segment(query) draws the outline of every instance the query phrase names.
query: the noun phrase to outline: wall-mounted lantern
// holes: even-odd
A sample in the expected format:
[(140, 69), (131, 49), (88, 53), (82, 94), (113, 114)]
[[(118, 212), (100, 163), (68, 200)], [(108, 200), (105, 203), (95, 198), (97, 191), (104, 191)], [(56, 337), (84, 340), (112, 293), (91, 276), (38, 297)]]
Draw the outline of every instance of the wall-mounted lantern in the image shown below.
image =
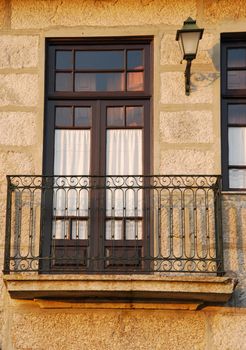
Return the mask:
[(196, 24), (196, 20), (194, 20), (190, 17), (188, 17), (183, 26), (180, 30), (177, 31), (176, 35), (176, 39), (179, 43), (183, 56), (183, 57), (187, 62), (185, 73), (185, 89), (186, 95), (190, 95), (190, 74), (191, 64), (192, 60), (196, 58), (196, 56), (198, 48), (199, 41), (202, 37), (204, 29), (200, 29)]

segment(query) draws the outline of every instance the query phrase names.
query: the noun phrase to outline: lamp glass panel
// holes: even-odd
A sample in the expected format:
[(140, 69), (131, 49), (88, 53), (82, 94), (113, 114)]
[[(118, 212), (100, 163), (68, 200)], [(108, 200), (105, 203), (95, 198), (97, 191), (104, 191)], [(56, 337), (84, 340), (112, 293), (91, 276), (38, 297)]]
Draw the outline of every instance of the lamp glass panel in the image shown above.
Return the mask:
[(196, 55), (198, 44), (200, 37), (200, 32), (184, 32), (180, 34), (181, 36), (182, 44), (184, 52), (185, 55), (189, 54), (193, 54)]

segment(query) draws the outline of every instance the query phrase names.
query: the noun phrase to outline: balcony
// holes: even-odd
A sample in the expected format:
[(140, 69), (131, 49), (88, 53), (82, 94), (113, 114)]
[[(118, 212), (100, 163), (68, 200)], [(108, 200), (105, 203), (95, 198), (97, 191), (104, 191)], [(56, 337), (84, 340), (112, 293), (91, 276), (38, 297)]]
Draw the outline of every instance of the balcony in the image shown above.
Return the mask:
[[(148, 282), (150, 295), (154, 296), (155, 283), (159, 284), (157, 295), (161, 291), (166, 295), (160, 284), (166, 281), (195, 283), (200, 281), (208, 283), (218, 282), (218, 276), (224, 275), (223, 265), (220, 200), (220, 176), (110, 176), (104, 177), (82, 176), (8, 176), (8, 187), (4, 270), (5, 280), (12, 295), (18, 296), (17, 282), (44, 281), (53, 281), (53, 287), (57, 283), (57, 290), (62, 288), (60, 283), (64, 278), (72, 284), (80, 285), (84, 281), (92, 281), (123, 283), (135, 280), (137, 284), (144, 280)], [(32, 297), (42, 297), (50, 295), (39, 286)], [(229, 284), (232, 289), (232, 281), (220, 276), (220, 283)], [(89, 295), (81, 293), (82, 285), (77, 294), (72, 286), (74, 295)], [(123, 287), (119, 287), (123, 298), (127, 297)], [(117, 289), (116, 283), (108, 295)], [(101, 285), (97, 292), (104, 290)], [(188, 293), (183, 291), (183, 297)], [(142, 291), (146, 294), (145, 286)], [(24, 290), (29, 288), (26, 284)]]

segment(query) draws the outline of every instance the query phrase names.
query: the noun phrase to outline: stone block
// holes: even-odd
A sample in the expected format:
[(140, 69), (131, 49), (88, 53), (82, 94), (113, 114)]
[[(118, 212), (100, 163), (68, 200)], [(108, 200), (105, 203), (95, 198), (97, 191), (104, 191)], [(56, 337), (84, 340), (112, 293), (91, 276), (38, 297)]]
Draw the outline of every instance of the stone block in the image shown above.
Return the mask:
[[(185, 96), (185, 80), (183, 72), (166, 72), (161, 74), (161, 103), (166, 104), (179, 104), (188, 103), (192, 104), (197, 103), (213, 103), (213, 83), (218, 77), (216, 73), (192, 73), (191, 78), (191, 92), (190, 96)], [(185, 65), (184, 68), (185, 71)]]
[[(175, 39), (176, 35), (176, 32), (172, 34), (164, 34), (161, 43), (161, 59), (160, 61), (161, 65), (172, 64), (179, 64), (182, 58), (181, 51), (178, 43)], [(214, 35), (209, 33), (204, 33), (202, 40), (199, 43), (199, 47), (196, 59), (193, 64), (201, 63), (202, 64), (208, 64), (212, 63), (213, 53), (213, 49), (216, 45), (216, 41)]]
[(210, 151), (205, 151), (193, 149), (184, 149), (180, 150), (168, 150), (162, 151), (161, 157), (160, 174), (171, 174), (175, 175), (180, 174), (212, 174), (216, 173), (215, 162), (215, 156), (214, 152)]
[(243, 0), (222, 0), (218, 1), (210, 0), (205, 0), (203, 1), (204, 11), (204, 20), (209, 23), (217, 23), (223, 21), (232, 20), (230, 21), (235, 21), (246, 18), (246, 10), (245, 1)]
[(1, 132), (0, 145), (26, 146), (35, 144), (36, 136), (35, 114), (31, 113), (21, 112), (0, 112), (0, 128)]
[(0, 74), (0, 106), (14, 105), (25, 106), (33, 106), (37, 105), (38, 101), (38, 76), (34, 74)]
[(100, 26), (108, 26), (141, 25), (148, 24), (152, 25), (157, 24), (170, 24), (179, 25), (184, 21), (184, 14), (188, 16), (196, 17), (196, 0), (188, 0), (184, 1), (180, 0), (173, 1), (165, 0), (138, 0), (134, 1), (130, 0), (105, 0), (92, 2), (91, 0), (76, 0), (72, 1), (68, 0), (61, 1), (55, 0), (40, 1), (22, 0), (12, 0), (12, 28), (18, 29), (31, 28), (44, 28), (52, 26), (77, 26), (81, 25)]
[(172, 350), (176, 349), (189, 350), (187, 349), (202, 350), (205, 348), (205, 320), (203, 315), (197, 312), (182, 312), (143, 310), (84, 310), (77, 312), (60, 312), (44, 310), (44, 312), (16, 312), (10, 325), (11, 329), (11, 339), (14, 349), (22, 350), (27, 349), (42, 349), (63, 350), (67, 349), (76, 350), (80, 349), (93, 350), (97, 349), (106, 350), (110, 349), (115, 350), (133, 350), (137, 349), (142, 350), (148, 350), (153, 349), (160, 350), (165, 349)]
[(0, 38), (0, 68), (17, 68), (36, 67), (38, 63), (38, 36), (22, 36), (2, 35)]
[(0, 152), (0, 176), (4, 176), (4, 178), (6, 174), (12, 175), (17, 174), (29, 174), (29, 175), (34, 173), (34, 167), (33, 160), (31, 155), (23, 152), (8, 151), (6, 152)]
[(223, 240), (227, 248), (234, 247), (241, 249), (246, 249), (246, 242), (244, 238), (244, 233), (246, 230), (246, 194), (237, 195), (229, 194), (224, 194), (222, 198), (222, 210), (223, 236)]
[(176, 143), (209, 143), (213, 142), (213, 116), (211, 111), (207, 111), (193, 111), (171, 112), (160, 112), (160, 128), (161, 142)]
[(211, 332), (210, 337), (211, 345), (210, 349), (217, 350), (241, 350), (245, 349), (246, 339), (246, 330), (245, 326), (246, 322), (246, 315), (241, 313), (236, 314), (230, 313), (219, 313), (210, 318), (210, 326)]

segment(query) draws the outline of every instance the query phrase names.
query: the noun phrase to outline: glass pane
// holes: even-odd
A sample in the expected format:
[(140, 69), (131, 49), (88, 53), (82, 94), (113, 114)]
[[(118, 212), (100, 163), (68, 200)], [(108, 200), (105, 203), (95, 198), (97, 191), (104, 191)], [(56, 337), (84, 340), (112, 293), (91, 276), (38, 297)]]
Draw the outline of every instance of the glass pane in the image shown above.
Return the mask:
[(107, 131), (106, 154), (106, 175), (142, 175), (142, 130), (136, 129), (125, 129), (117, 130), (109, 129)]
[(75, 68), (78, 69), (85, 69), (100, 70), (105, 69), (109, 70), (114, 69), (123, 69), (124, 65), (124, 52), (123, 50), (121, 51), (77, 51), (75, 55)]
[(56, 91), (72, 91), (73, 89), (73, 77), (71, 73), (56, 73), (56, 80), (55, 87)]
[(239, 71), (229, 71), (227, 72), (228, 76), (228, 81), (227, 83), (228, 89), (246, 89), (246, 71), (241, 70)]
[[(143, 190), (135, 188), (133, 189), (129, 188), (125, 193), (125, 205), (126, 209), (125, 210), (126, 216), (134, 216), (134, 217), (138, 216), (142, 216), (143, 200)], [(132, 179), (131, 182), (133, 185), (137, 187), (138, 185), (137, 181), (134, 181), (134, 179)]]
[(127, 69), (143, 69), (143, 51), (141, 50), (131, 50), (127, 52)]
[(143, 107), (141, 106), (134, 106), (130, 107), (126, 107), (126, 125), (129, 126), (142, 126), (143, 124)]
[(130, 91), (142, 91), (143, 89), (143, 72), (129, 72), (131, 73), (127, 73), (127, 90)]
[(230, 169), (229, 172), (229, 184), (230, 188), (246, 188), (246, 169)]
[(227, 63), (228, 67), (245, 67), (246, 65), (246, 48), (239, 48), (235, 49), (228, 49), (227, 54)]
[(231, 124), (246, 124), (246, 104), (230, 104), (232, 105), (228, 105), (228, 123)]
[(116, 217), (121, 217), (125, 215), (125, 195), (126, 191), (124, 189), (118, 188), (118, 189), (114, 187), (116, 181), (110, 178), (107, 178), (107, 185), (111, 188), (106, 190), (106, 214), (107, 216)]
[(83, 221), (79, 220), (78, 221), (74, 220), (72, 222), (72, 239), (88, 239), (88, 221), (84, 220)]
[(69, 239), (69, 221), (67, 220), (53, 220), (52, 235), (53, 239)]
[(76, 73), (75, 76), (75, 91), (123, 91), (124, 89), (124, 74), (122, 73)]
[(111, 126), (120, 127), (125, 125), (124, 111), (124, 107), (107, 107), (107, 126)]
[(55, 135), (54, 175), (81, 175), (89, 175), (90, 163), (90, 130), (55, 130)]
[(131, 240), (143, 239), (142, 238), (142, 221), (138, 220), (126, 220), (126, 239)]
[(228, 129), (229, 143), (229, 165), (246, 165), (246, 128), (244, 127), (231, 127)]
[(200, 36), (200, 32), (192, 32), (186, 33), (188, 32), (184, 32), (179, 35), (181, 35), (181, 39), (183, 46), (184, 52), (187, 54), (195, 54), (197, 51), (197, 46), (199, 42)]
[(73, 116), (72, 112), (73, 112), (71, 107), (56, 107), (55, 119), (55, 123), (56, 127), (69, 127), (73, 126)]
[(53, 191), (53, 215), (56, 216), (63, 216), (67, 215), (67, 206), (66, 202), (67, 194), (66, 190), (62, 187), (60, 187), (56, 186)]
[(73, 58), (72, 51), (56, 51), (56, 69), (72, 69), (73, 67)]
[(123, 221), (121, 220), (109, 220), (107, 221), (106, 222), (106, 239), (109, 240), (119, 240), (124, 238), (123, 233)]
[(91, 126), (91, 122), (92, 116), (91, 107), (75, 107), (75, 126), (80, 127), (89, 127)]

